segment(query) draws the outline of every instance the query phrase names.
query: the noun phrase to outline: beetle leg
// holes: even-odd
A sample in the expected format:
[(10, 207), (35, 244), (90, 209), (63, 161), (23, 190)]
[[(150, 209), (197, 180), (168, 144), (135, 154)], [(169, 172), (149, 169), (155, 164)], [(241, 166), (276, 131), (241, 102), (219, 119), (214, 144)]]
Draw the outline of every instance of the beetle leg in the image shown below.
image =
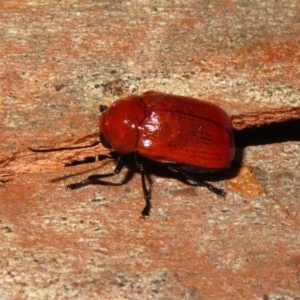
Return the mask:
[(124, 155), (120, 155), (118, 158), (116, 165), (116, 166), (113, 172), (104, 174), (96, 174), (88, 176), (87, 178), (79, 182), (70, 184), (69, 184), (65, 187), (68, 189), (74, 190), (72, 189), (78, 189), (85, 186), (90, 184), (97, 183), (99, 179), (113, 176), (118, 174), (123, 169), (125, 162), (125, 157)]
[(211, 191), (219, 196), (224, 197), (226, 196), (226, 191), (220, 188), (218, 188), (209, 183), (205, 181), (201, 181), (200, 184), (201, 184), (207, 188)]
[(147, 187), (146, 183), (144, 167), (142, 163), (139, 160), (137, 153), (135, 153), (135, 158), (136, 164), (140, 172), (141, 176), (142, 187), (145, 201), (145, 206), (141, 213), (143, 218), (146, 216), (149, 216), (150, 211), (152, 206), (151, 203), (151, 194), (148, 188)]
[(201, 185), (205, 187), (211, 191), (219, 196), (224, 197), (226, 196), (226, 191), (220, 188), (218, 188), (207, 182), (202, 180), (196, 179), (194, 175), (193, 177), (189, 172), (184, 170), (179, 166), (174, 165), (170, 165), (169, 168), (172, 171), (181, 173), (187, 180), (192, 182), (198, 185)]

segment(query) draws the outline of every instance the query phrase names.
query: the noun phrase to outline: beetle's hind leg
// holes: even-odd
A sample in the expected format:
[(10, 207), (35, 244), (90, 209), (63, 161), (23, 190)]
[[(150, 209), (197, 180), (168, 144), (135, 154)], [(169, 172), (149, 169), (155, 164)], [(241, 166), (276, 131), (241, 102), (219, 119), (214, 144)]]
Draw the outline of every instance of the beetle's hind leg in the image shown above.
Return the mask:
[(189, 167), (184, 166), (180, 165), (173, 164), (168, 166), (169, 169), (174, 172), (177, 172), (183, 175), (187, 181), (191, 184), (203, 186), (205, 187), (214, 193), (221, 197), (225, 197), (226, 195), (226, 191), (220, 188), (218, 188), (206, 181), (196, 178), (195, 178), (197, 174), (206, 173), (200, 171), (197, 173), (193, 167), (191, 172), (189, 172)]
[(204, 186), (214, 193), (218, 195), (218, 196), (225, 197), (226, 195), (226, 191), (224, 189), (218, 188), (211, 184), (205, 181), (201, 181), (199, 184)]

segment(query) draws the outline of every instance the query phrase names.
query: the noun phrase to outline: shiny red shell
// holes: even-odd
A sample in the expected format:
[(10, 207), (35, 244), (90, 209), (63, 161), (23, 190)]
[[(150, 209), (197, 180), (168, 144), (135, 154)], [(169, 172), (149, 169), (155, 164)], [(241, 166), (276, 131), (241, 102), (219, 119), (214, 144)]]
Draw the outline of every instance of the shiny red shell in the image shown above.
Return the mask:
[(190, 166), (202, 169), (217, 170), (229, 167), (234, 155), (234, 145), (231, 119), (221, 108), (208, 102), (188, 97), (165, 94), (158, 92), (150, 91), (138, 96), (133, 96), (116, 101), (100, 116), (100, 133), (111, 149), (121, 154), (137, 153), (149, 159), (163, 163), (173, 163)]

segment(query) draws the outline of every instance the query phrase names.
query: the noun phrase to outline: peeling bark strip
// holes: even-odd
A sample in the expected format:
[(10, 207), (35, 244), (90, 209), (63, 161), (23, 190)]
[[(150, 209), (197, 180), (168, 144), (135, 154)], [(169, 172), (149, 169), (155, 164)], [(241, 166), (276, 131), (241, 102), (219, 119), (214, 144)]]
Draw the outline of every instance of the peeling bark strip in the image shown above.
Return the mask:
[[(33, 152), (29, 150), (29, 147), (21, 147), (13, 153), (9, 153), (5, 156), (0, 157), (0, 181), (5, 182), (13, 179), (16, 174), (23, 173), (34, 173), (61, 168), (75, 161), (84, 161), (88, 157), (102, 155), (106, 155), (109, 151), (100, 144), (87, 148), (71, 150), (64, 150), (52, 152), (40, 153)], [(275, 123), (279, 123), (292, 120), (300, 120), (300, 107), (288, 107), (284, 108), (273, 109), (243, 114), (232, 116), (233, 129), (240, 130), (253, 127), (258, 127)], [(75, 146), (81, 146), (94, 145), (97, 140), (98, 133), (93, 133), (71, 140), (69, 139), (54, 145), (45, 145), (43, 149), (74, 147)]]
[(84, 146), (91, 145), (91, 147), (87, 148), (45, 152), (34, 152), (24, 146), (13, 153), (5, 157), (4, 156), (0, 157), (0, 181), (5, 182), (13, 179), (16, 174), (23, 173), (35, 173), (52, 170), (65, 167), (67, 165), (75, 161), (84, 161), (88, 157), (95, 157), (99, 155), (104, 155), (109, 152), (99, 143), (95, 146), (92, 145), (95, 143), (95, 138), (88, 136), (78, 138), (76, 141), (70, 141), (67, 145), (66, 141), (62, 141), (59, 145), (55, 144), (55, 146), (43, 147), (48, 149), (55, 148), (65, 148), (69, 144), (71, 146), (79, 146), (78, 140), (84, 140)]
[(272, 109), (258, 112), (252, 112), (244, 114), (233, 116), (232, 117), (233, 129), (239, 130), (244, 129), (250, 127), (257, 127), (274, 123), (278, 123), (291, 120), (295, 120), (300, 119), (300, 107), (289, 107), (285, 108)]

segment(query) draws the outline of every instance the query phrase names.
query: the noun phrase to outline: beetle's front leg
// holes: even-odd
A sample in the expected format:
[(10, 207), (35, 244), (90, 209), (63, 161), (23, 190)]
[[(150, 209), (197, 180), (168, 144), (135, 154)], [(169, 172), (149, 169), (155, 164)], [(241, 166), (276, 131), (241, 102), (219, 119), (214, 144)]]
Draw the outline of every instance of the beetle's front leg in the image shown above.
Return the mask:
[(88, 176), (87, 178), (79, 182), (70, 184), (69, 184), (65, 187), (68, 189), (74, 190), (72, 189), (78, 189), (85, 186), (90, 184), (94, 184), (98, 183), (99, 179), (110, 177), (115, 175), (119, 174), (122, 169), (123, 169), (125, 162), (125, 157), (124, 155), (120, 155), (117, 161), (116, 166), (113, 172), (104, 174), (96, 174)]
[(142, 187), (145, 201), (145, 206), (141, 213), (142, 214), (142, 218), (145, 218), (145, 216), (149, 216), (152, 205), (151, 202), (151, 193), (146, 184), (146, 178), (144, 167), (142, 163), (139, 160), (137, 153), (135, 153), (135, 158), (136, 164), (140, 172), (141, 176)]

